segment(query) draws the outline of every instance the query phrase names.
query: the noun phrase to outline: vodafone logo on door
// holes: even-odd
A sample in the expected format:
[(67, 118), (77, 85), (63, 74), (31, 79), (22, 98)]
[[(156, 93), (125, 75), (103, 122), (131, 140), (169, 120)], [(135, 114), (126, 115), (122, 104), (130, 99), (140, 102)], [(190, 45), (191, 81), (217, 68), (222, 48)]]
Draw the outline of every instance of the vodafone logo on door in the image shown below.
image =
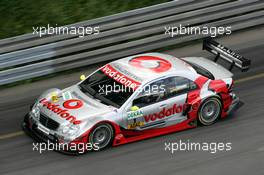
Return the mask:
[(181, 113), (185, 110), (187, 109), (188, 105), (186, 104), (180, 105), (174, 104), (173, 106), (169, 108), (165, 108), (165, 107), (160, 111), (152, 114), (146, 115), (144, 115), (144, 118), (146, 122), (157, 121), (155, 120), (166, 118), (164, 117), (169, 117), (175, 115), (173, 114)]

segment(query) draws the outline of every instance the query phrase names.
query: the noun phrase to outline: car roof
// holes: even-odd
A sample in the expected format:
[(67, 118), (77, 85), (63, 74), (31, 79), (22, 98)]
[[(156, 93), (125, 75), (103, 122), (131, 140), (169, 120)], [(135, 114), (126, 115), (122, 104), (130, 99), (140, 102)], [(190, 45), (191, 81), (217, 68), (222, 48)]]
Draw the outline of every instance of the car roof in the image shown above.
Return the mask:
[(139, 82), (143, 82), (149, 80), (156, 79), (156, 78), (172, 74), (173, 73), (174, 74), (178, 72), (192, 72), (196, 74), (197, 74), (195, 70), (187, 63), (180, 59), (170, 55), (161, 53), (147, 53), (143, 54), (140, 54), (127, 57), (114, 61), (109, 64), (110, 65), (116, 70), (124, 75), (133, 79)]

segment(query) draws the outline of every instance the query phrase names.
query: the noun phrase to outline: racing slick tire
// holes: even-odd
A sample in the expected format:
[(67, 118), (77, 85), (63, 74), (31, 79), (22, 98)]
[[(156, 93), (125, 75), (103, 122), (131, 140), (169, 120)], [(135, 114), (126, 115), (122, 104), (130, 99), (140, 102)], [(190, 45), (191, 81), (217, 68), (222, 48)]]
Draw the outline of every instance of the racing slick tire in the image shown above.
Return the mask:
[(219, 98), (215, 97), (209, 97), (211, 98), (207, 98), (201, 105), (198, 112), (198, 119), (201, 124), (207, 126), (212, 124), (215, 123), (221, 114), (222, 108), (222, 104)]
[(98, 149), (95, 150), (98, 151), (99, 151), (108, 147), (112, 144), (114, 136), (114, 131), (111, 125), (107, 123), (104, 123), (96, 125), (89, 136), (89, 143), (93, 144), (91, 145), (96, 145)]

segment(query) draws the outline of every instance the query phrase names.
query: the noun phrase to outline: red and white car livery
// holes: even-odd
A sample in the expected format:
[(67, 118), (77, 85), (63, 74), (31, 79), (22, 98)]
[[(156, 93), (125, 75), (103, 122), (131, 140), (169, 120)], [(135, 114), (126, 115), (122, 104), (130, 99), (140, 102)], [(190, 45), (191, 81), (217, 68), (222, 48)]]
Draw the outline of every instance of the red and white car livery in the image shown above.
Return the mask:
[[(214, 62), (204, 58), (196, 57), (176, 58), (167, 54), (155, 53), (146, 53), (127, 57), (110, 63), (97, 70), (79, 83), (62, 90), (56, 89), (51, 89), (45, 92), (41, 95), (33, 106), (30, 112), (26, 116), (23, 125), (26, 130), (33, 135), (45, 141), (50, 140), (54, 142), (73, 143), (87, 143), (96, 144), (100, 149), (127, 143), (160, 135), (196, 127), (199, 123), (203, 125), (210, 125), (217, 121), (217, 119), (225, 117), (235, 109), (239, 103), (239, 99), (233, 92), (233, 86), (232, 73), (228, 70)], [(234, 66), (246, 71), (250, 65), (250, 61), (235, 53), (229, 49), (210, 39), (204, 40), (204, 49), (208, 50), (216, 55), (215, 61), (220, 58), (225, 60), (231, 64), (230, 69)]]

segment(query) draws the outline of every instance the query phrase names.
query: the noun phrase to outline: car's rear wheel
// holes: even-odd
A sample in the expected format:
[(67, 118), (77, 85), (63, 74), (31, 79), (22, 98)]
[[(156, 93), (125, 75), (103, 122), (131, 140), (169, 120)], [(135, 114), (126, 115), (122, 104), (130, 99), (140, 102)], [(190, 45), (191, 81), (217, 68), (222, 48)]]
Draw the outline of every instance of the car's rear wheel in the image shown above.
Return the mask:
[(104, 123), (97, 125), (92, 131), (89, 137), (89, 143), (90, 143), (94, 146), (94, 150), (100, 150), (104, 149), (108, 147), (112, 144), (114, 133), (113, 129), (111, 125), (107, 123)]
[(220, 115), (221, 115), (222, 105), (222, 104), (219, 98), (215, 97), (211, 97), (211, 98), (206, 99), (201, 105), (199, 109), (198, 116), (199, 122), (203, 125), (210, 125), (216, 122)]

